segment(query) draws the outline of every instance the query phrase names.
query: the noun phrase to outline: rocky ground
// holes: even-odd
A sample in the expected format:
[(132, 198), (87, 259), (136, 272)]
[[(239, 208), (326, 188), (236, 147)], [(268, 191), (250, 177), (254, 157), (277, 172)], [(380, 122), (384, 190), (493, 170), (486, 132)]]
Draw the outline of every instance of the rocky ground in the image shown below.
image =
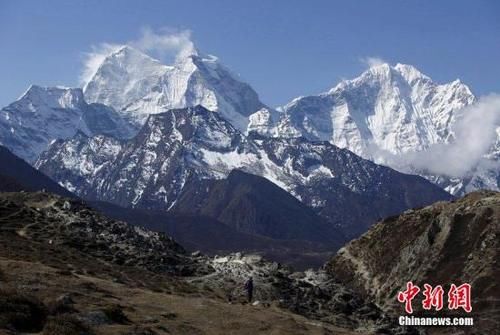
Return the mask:
[[(442, 202), (381, 221), (359, 239), (351, 242), (320, 270), (297, 272), (276, 262), (269, 262), (258, 255), (237, 253), (208, 257), (198, 252), (189, 253), (165, 234), (152, 232), (104, 217), (81, 202), (45, 193), (0, 193), (0, 334), (32, 333), (40, 334), (370, 334), (493, 334), (498, 327), (499, 293), (498, 279), (500, 275), (498, 266), (500, 193), (483, 191), (470, 194), (462, 199), (448, 203)], [(432, 285), (469, 282), (473, 289), (473, 313), (469, 315), (444, 313), (438, 316), (473, 316), (475, 325), (470, 328), (404, 328), (397, 326), (397, 316), (405, 314), (395, 297), (409, 279), (420, 285), (425, 282)], [(249, 276), (253, 276), (256, 289), (253, 304), (246, 303), (243, 285)], [(417, 304), (415, 315), (421, 315)]]
[[(277, 263), (268, 262), (256, 255), (233, 254), (224, 256), (208, 257), (197, 253), (191, 254), (165, 235), (151, 232), (106, 218), (80, 202), (45, 193), (20, 193), (0, 193), (0, 328), (4, 333), (81, 334), (308, 334), (399, 333), (411, 332), (395, 327), (394, 320), (387, 318), (381, 310), (358, 296), (351, 290), (335, 282), (324, 272), (295, 273)], [(254, 304), (246, 304), (241, 287), (250, 274), (254, 277), (256, 288)]]

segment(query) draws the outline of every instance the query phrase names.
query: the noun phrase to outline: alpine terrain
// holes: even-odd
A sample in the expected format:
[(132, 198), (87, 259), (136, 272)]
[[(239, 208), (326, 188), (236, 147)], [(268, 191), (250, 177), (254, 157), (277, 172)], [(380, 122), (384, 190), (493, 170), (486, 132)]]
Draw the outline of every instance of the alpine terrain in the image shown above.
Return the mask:
[[(30, 0), (0, 5), (2, 30), (0, 113), (0, 335), (283, 335), (479, 335), (500, 334), (500, 94), (486, 93), (495, 87), (495, 39), (487, 35), (499, 31), (490, 4), (365, 4), (355, 11), (352, 3), (298, 4), (213, 3), (116, 1), (49, 3)], [(430, 76), (409, 64), (383, 62), (374, 53), (428, 67)], [(197, 49), (196, 38), (204, 39), (223, 59)], [(317, 95), (315, 87), (328, 88)], [(337, 82), (324, 83), (348, 74)]]
[(409, 173), (420, 174), (454, 194), (459, 195), (479, 188), (500, 189), (500, 163), (498, 157), (500, 138), (500, 125), (498, 123), (495, 138), (480, 164), (462, 176), (436, 176), (408, 164), (408, 154), (427, 150), (437, 143), (452, 143), (455, 139), (457, 123), (464, 118), (464, 107), (471, 105), (477, 100), (468, 87), (459, 80), (440, 85), (411, 65), (399, 64), (392, 66), (388, 64), (381, 64), (372, 67), (355, 79), (343, 81), (329, 91), (319, 95), (296, 98), (282, 108), (278, 117), (262, 110), (251, 116), (250, 130), (254, 130), (269, 136), (284, 137), (292, 137), (303, 136), (311, 140), (325, 140), (342, 148), (346, 148), (363, 157)]

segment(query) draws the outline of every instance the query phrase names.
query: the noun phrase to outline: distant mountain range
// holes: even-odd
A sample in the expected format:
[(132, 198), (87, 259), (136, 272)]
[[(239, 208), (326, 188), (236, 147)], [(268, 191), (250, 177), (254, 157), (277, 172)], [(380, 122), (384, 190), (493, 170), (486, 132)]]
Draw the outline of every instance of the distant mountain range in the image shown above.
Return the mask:
[[(293, 195), (350, 237), (360, 234), (379, 218), (399, 213), (405, 209), (451, 198), (449, 194), (420, 177), (402, 174), (359, 157), (347, 150), (336, 147), (327, 142), (311, 142), (302, 138), (281, 139), (264, 137), (251, 133), (248, 137), (241, 133), (218, 114), (197, 105), (197, 107), (171, 110), (166, 113), (151, 115), (136, 137), (125, 142), (101, 136), (87, 137), (82, 132), (72, 139), (55, 141), (40, 157), (35, 166), (83, 198), (110, 202), (123, 206), (160, 210), (174, 210), (179, 208), (204, 214), (206, 201), (215, 201), (207, 180), (225, 179), (235, 168), (266, 178)], [(260, 203), (275, 205), (272, 194), (260, 191)], [(242, 216), (249, 215), (241, 202), (239, 210)], [(210, 211), (218, 220), (222, 214)], [(193, 188), (202, 194), (197, 199)]]
[[(335, 249), (341, 240), (359, 235), (378, 219), (412, 208), (451, 198), (441, 187), (458, 195), (477, 187), (498, 188), (498, 140), (486, 158), (490, 163), (487, 170), (476, 169), (462, 178), (452, 178), (407, 166), (396, 160), (384, 160), (381, 151), (402, 158), (406, 153), (426, 151), (436, 143), (454, 142), (454, 125), (462, 119), (463, 107), (474, 104), (476, 99), (465, 85), (458, 81), (440, 86), (410, 65), (380, 65), (373, 67), (354, 80), (344, 81), (325, 94), (298, 98), (281, 108), (273, 109), (261, 102), (256, 92), (220, 63), (217, 58), (196, 52), (177, 61), (172, 65), (166, 65), (129, 46), (117, 48), (105, 58), (83, 89), (30, 87), (19, 99), (0, 111), (0, 143), (75, 194), (87, 200), (109, 202), (120, 206), (209, 217), (241, 233), (275, 239), (327, 242)], [(374, 162), (392, 165), (398, 170), (421, 175), (440, 186), (435, 186), (423, 178), (398, 172)]]
[(165, 65), (129, 45), (117, 48), (105, 58), (82, 89), (32, 87), (18, 100), (0, 111), (0, 143), (11, 149), (15, 154), (32, 163), (52, 140), (72, 138), (78, 130), (89, 136), (102, 134), (119, 139), (132, 138), (145, 122), (148, 115), (166, 112), (170, 109), (201, 105), (211, 111), (217, 112), (243, 134), (254, 132), (270, 137), (304, 137), (310, 140), (328, 141), (341, 148), (346, 148), (363, 157), (403, 172), (421, 175), (457, 196), (479, 188), (500, 189), (500, 163), (498, 158), (500, 150), (500, 125), (489, 150), (481, 161), (461, 176), (445, 175), (414, 166), (407, 159), (408, 154), (429, 150), (433, 145), (454, 142), (457, 123), (463, 119), (464, 107), (474, 104), (477, 99), (466, 85), (458, 80), (445, 84), (437, 84), (411, 65), (398, 64), (394, 66), (383, 64), (374, 66), (355, 79), (343, 81), (326, 93), (315, 96), (300, 97), (277, 109), (270, 108), (260, 101), (256, 92), (247, 84), (242, 82), (215, 57), (195, 52), (178, 60), (172, 65)]

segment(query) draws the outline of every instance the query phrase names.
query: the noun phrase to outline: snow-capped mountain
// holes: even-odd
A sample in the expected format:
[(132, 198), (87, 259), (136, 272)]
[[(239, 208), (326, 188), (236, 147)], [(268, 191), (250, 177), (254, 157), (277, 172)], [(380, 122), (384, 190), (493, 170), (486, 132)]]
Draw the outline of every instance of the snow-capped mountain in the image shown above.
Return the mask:
[(82, 90), (77, 88), (43, 87), (33, 85), (15, 102), (0, 110), (0, 143), (8, 148), (18, 156), (29, 162), (34, 162), (40, 152), (44, 151), (53, 140), (71, 138), (78, 130), (88, 135), (103, 134), (120, 138), (132, 137), (133, 129), (112, 109), (101, 104), (86, 104)]
[(314, 96), (299, 97), (280, 109), (279, 115), (273, 115), (265, 111), (258, 112), (250, 116), (249, 130), (258, 132), (267, 136), (284, 137), (292, 137), (303, 136), (311, 140), (326, 140), (339, 147), (346, 148), (363, 157), (409, 173), (420, 174), (451, 192), (458, 195), (482, 187), (499, 189), (500, 162), (490, 159), (500, 148), (495, 144), (484, 159), (489, 161), (487, 169), (481, 164), (464, 176), (454, 177), (433, 174), (423, 170), (413, 168), (403, 156), (410, 153), (426, 151), (435, 144), (453, 142), (455, 138), (454, 127), (462, 119), (465, 107), (474, 103), (476, 99), (467, 86), (458, 80), (441, 85), (434, 82), (411, 65), (398, 64), (394, 66), (382, 64), (371, 68), (355, 79), (343, 81), (326, 93)]
[(248, 116), (257, 111), (267, 107), (260, 101), (256, 92), (247, 84), (242, 82), (218, 61), (216, 57), (203, 55), (196, 52), (179, 59), (171, 66), (164, 65), (140, 51), (128, 46), (123, 46), (104, 58), (93, 77), (85, 84), (84, 89), (85, 98), (89, 101), (102, 103), (113, 107), (134, 124), (143, 125), (149, 114), (162, 113), (170, 109), (201, 105), (212, 111), (218, 112), (240, 130), (244, 131), (248, 124)]
[(361, 158), (348, 150), (339, 148), (327, 142), (312, 142), (302, 138), (271, 138), (252, 133), (248, 136), (244, 135), (218, 113), (213, 113), (200, 106), (190, 108), (176, 109), (163, 113), (151, 115), (136, 137), (123, 144), (105, 137), (91, 138), (79, 134), (74, 139), (55, 141), (35, 164), (39, 169), (56, 180), (62, 185), (72, 185), (78, 195), (87, 198), (113, 202), (120, 205), (156, 209), (173, 209), (186, 184), (198, 180), (226, 178), (232, 170), (237, 169), (266, 178), (290, 193), (334, 224), (345, 227), (349, 234), (359, 234), (378, 218), (397, 213), (405, 209), (449, 198), (448, 194), (420, 177), (405, 175)]
[(410, 65), (398, 64), (394, 66), (383, 64), (371, 68), (355, 79), (343, 81), (326, 93), (315, 96), (299, 97), (283, 107), (283, 111), (273, 129), (267, 131), (280, 136), (304, 136), (312, 140), (326, 140), (342, 148), (346, 148), (363, 157), (370, 157), (376, 149), (396, 154), (424, 150), (433, 144), (450, 140), (453, 136), (451, 126), (458, 117), (457, 113), (462, 108), (472, 103), (475, 99), (469, 88), (458, 80), (444, 85), (439, 85)]

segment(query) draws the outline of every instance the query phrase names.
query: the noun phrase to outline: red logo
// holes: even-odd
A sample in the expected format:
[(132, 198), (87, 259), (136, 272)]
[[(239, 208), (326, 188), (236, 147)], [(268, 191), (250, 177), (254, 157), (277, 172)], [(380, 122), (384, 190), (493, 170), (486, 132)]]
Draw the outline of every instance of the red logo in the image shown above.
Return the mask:
[(448, 293), (448, 309), (453, 310), (461, 308), (468, 313), (472, 312), (471, 299), (471, 285), (466, 283), (457, 287), (453, 283)]
[(431, 307), (435, 307), (435, 310), (438, 311), (442, 309), (443, 307), (443, 297), (444, 291), (441, 285), (436, 286), (433, 290), (431, 285), (427, 284), (423, 284), (425, 289), (423, 293), (425, 297), (426, 298), (422, 301), (422, 305), (424, 309), (429, 310), (433, 308)]
[(417, 285), (416, 287), (411, 281), (407, 283), (407, 287), (406, 291), (400, 292), (399, 291), (398, 298), (397, 296), (399, 302), (403, 303), (404, 301), (405, 305), (405, 309), (408, 314), (412, 314), (413, 312), (412, 305), (412, 301), (415, 297), (420, 291), (420, 289)]
[[(472, 311), (471, 300), (471, 285), (466, 283), (457, 287), (455, 284), (451, 284), (450, 290), (448, 292), (448, 310), (455, 310), (462, 308), (465, 312), (469, 313)], [(443, 307), (444, 290), (441, 285), (438, 285), (433, 288), (430, 284), (424, 284), (424, 290), (422, 293), (424, 297), (422, 304), (423, 309), (430, 310), (433, 308), (437, 311), (441, 310)], [(412, 301), (418, 294), (421, 291), (419, 287), (415, 285), (410, 281), (406, 286), (406, 290), (398, 293), (397, 300), (401, 303), (405, 303), (405, 309), (406, 313), (413, 314)]]

